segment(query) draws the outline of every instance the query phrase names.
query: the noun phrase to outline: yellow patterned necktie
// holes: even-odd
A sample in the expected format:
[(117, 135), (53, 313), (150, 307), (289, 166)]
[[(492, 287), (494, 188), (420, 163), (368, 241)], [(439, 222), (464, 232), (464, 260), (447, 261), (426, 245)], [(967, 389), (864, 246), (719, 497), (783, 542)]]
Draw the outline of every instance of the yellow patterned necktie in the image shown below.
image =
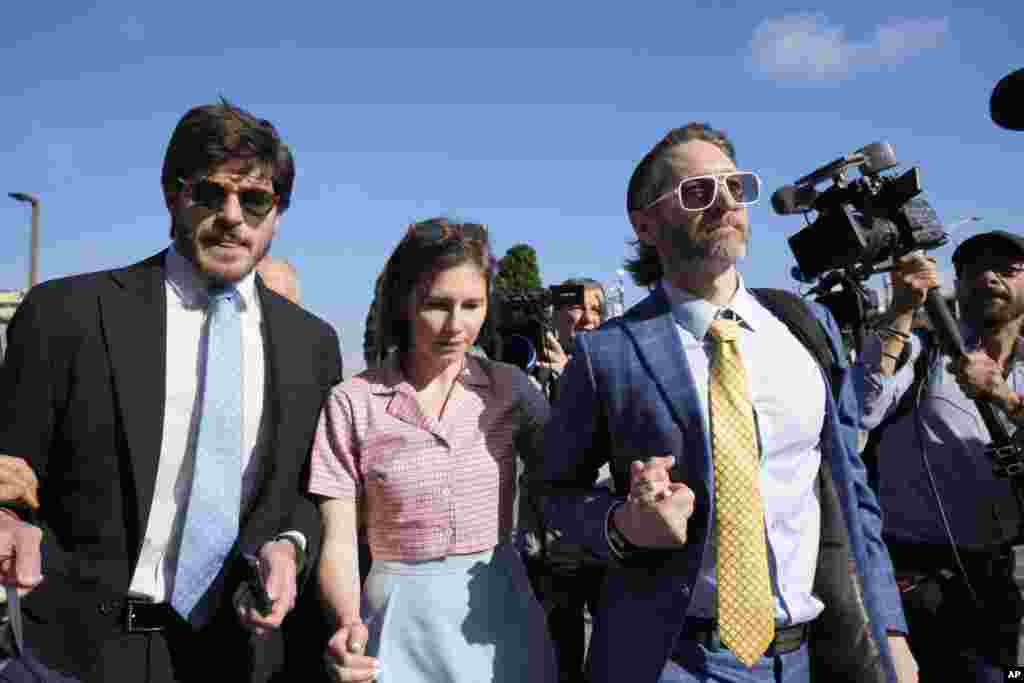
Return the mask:
[(748, 667), (764, 654), (774, 637), (774, 601), (770, 583), (762, 501), (759, 483), (759, 453), (752, 406), (745, 370), (736, 343), (739, 326), (736, 320), (716, 319), (709, 328), (713, 340), (710, 368), (709, 403), (715, 483), (715, 504), (718, 554), (717, 569), (718, 617), (721, 641)]

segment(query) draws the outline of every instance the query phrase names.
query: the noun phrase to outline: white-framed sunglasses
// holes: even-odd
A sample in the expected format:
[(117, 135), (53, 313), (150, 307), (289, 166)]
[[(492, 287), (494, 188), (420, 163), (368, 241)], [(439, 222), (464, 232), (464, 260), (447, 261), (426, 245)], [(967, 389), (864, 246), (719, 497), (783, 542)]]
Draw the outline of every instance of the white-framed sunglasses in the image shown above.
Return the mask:
[(643, 208), (646, 210), (670, 196), (676, 196), (680, 207), (684, 210), (694, 212), (706, 210), (717, 201), (719, 185), (724, 187), (734, 203), (739, 206), (748, 206), (757, 202), (760, 195), (760, 179), (755, 173), (746, 171), (735, 171), (723, 173), (695, 176), (682, 179), (674, 189), (659, 196)]

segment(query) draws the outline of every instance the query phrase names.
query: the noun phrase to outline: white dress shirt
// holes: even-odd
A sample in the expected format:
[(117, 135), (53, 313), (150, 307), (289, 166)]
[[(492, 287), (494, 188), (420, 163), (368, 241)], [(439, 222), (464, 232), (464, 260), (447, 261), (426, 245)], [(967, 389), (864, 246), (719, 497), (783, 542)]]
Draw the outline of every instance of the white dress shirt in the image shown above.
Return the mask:
[[(800, 624), (816, 618), (825, 605), (812, 594), (820, 540), (820, 507), (814, 486), (821, 462), (820, 439), (826, 413), (826, 386), (817, 362), (786, 325), (764, 308), (744, 286), (741, 278), (735, 296), (724, 308), (675, 288), (664, 279), (661, 283), (672, 307), (687, 361), (693, 374), (705, 427), (710, 435), (708, 405), (709, 357), (711, 341), (707, 331), (719, 311), (727, 307), (740, 318), (739, 350), (749, 379), (760, 447), (760, 480), (769, 552), (769, 565), (776, 602), (776, 619), (779, 624)], [(693, 616), (716, 618), (716, 545), (712, 539), (696, 583), (688, 613)], [(713, 513), (709, 531), (715, 539)]]
[[(177, 252), (172, 244), (166, 254), (167, 342), (165, 404), (162, 442), (153, 497), (140, 556), (129, 590), (163, 603), (171, 597), (186, 507), (191, 487), (198, 422), (195, 414), (203, 399), (199, 392), (206, 351), (207, 283), (190, 262)], [(240, 296), (235, 299), (240, 311), (243, 356), (242, 360), (243, 432), (241, 509), (245, 510), (254, 493), (258, 464), (252, 456), (258, 444), (264, 401), (264, 350), (261, 329), (261, 309), (255, 289), (254, 272), (250, 273), (235, 285)]]

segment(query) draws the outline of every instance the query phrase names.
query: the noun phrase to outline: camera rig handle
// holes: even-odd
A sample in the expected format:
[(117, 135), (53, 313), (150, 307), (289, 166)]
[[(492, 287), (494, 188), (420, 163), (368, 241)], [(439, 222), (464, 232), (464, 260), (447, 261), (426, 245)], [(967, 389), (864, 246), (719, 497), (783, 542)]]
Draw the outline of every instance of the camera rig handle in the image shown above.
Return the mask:
[[(924, 305), (931, 319), (937, 339), (945, 352), (956, 360), (965, 357), (965, 347), (957, 325), (937, 287), (929, 291)], [(992, 445), (997, 448), (1011, 443), (1010, 433), (1005, 423), (990, 402), (978, 400), (976, 404), (979, 412), (992, 438)]]

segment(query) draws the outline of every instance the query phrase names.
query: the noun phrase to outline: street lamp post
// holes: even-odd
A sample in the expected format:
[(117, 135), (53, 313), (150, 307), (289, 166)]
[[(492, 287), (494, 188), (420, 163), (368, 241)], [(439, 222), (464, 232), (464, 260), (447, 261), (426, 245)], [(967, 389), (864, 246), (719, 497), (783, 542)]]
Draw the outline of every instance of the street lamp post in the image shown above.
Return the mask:
[(8, 195), (18, 201), (26, 202), (30, 203), (32, 208), (31, 221), (30, 268), (29, 277), (29, 288), (34, 287), (38, 282), (39, 273), (38, 262), (39, 240), (40, 201), (37, 196), (28, 193), (16, 192), (12, 192)]

